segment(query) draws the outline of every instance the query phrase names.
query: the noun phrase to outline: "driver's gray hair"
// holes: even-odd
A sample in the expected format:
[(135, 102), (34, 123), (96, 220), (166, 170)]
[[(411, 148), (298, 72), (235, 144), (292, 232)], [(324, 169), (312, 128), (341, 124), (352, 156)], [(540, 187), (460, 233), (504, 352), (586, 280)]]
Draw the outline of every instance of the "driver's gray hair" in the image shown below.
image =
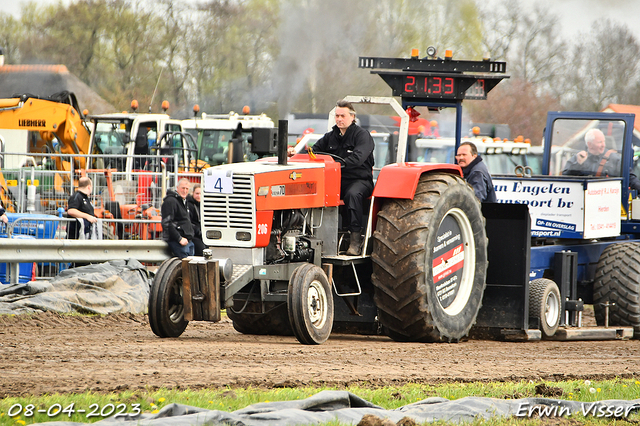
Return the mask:
[(596, 128), (589, 129), (586, 133), (584, 138), (586, 143), (590, 143), (593, 142), (598, 134), (602, 136), (603, 140), (604, 138), (604, 134), (600, 129)]

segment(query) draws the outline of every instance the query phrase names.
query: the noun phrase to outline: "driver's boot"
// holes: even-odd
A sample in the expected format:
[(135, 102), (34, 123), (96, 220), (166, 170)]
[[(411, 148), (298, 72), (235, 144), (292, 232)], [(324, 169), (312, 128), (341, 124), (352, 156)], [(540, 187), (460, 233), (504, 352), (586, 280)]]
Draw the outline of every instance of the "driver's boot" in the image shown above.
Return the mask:
[(350, 243), (349, 247), (347, 251), (347, 255), (351, 256), (355, 256), (360, 255), (362, 237), (359, 231), (357, 232), (350, 231)]

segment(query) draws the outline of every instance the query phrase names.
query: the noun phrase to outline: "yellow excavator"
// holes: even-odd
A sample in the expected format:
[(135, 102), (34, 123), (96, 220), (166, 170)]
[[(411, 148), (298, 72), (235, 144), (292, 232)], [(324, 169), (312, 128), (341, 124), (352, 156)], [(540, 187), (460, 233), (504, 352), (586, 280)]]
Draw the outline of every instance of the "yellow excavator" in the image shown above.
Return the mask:
[[(48, 98), (41, 98), (26, 94), (0, 100), (0, 129), (25, 130), (38, 133), (42, 142), (34, 147), (24, 147), (25, 152), (57, 152), (53, 145), (54, 139), (59, 140), (59, 154), (89, 154), (90, 144), (90, 131), (86, 126), (83, 114), (79, 109), (76, 97), (73, 93), (65, 91), (55, 94)], [(61, 161), (60, 157), (55, 157), (56, 165), (58, 170), (70, 170), (69, 162)], [(87, 159), (81, 157), (77, 157), (73, 159), (79, 168), (84, 168)]]
[[(90, 131), (86, 125), (83, 113), (79, 109), (76, 95), (70, 92), (66, 91), (54, 94), (47, 98), (38, 97), (28, 94), (15, 95), (10, 98), (0, 99), (0, 134), (5, 130), (13, 131), (20, 130), (28, 131), (31, 137), (13, 139), (9, 136), (5, 135), (2, 148), (3, 152), (45, 153), (70, 154), (69, 158), (57, 156), (53, 157), (54, 169), (70, 171), (72, 160), (76, 169), (86, 168), (86, 157), (71, 157), (75, 154), (90, 154)], [(0, 171), (0, 194), (3, 204), (8, 211), (13, 211), (13, 201), (8, 190), (4, 177)], [(61, 188), (63, 183), (59, 175), (55, 175), (55, 187)]]

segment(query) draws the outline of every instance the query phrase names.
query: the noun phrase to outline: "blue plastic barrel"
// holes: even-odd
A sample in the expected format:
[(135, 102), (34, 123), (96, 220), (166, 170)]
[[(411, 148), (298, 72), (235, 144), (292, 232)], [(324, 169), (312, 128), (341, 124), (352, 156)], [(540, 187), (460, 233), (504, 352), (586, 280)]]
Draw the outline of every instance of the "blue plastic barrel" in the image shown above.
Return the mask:
[[(33, 262), (28, 263), (20, 263), (18, 269), (18, 283), (26, 283), (32, 280)], [(10, 284), (9, 280), (7, 276), (7, 263), (0, 263), (0, 284)], [(19, 239), (35, 239), (35, 237), (27, 235), (15, 235), (14, 238)], [(7, 238), (6, 234), (0, 236), (0, 238)]]

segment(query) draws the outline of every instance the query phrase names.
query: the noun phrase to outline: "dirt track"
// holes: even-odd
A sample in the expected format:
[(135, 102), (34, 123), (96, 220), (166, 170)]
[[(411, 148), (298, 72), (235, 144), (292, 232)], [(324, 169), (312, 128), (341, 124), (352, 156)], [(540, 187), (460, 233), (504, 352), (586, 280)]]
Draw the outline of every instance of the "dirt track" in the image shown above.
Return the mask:
[(162, 387), (195, 389), (204, 387), (253, 385), (263, 387), (323, 384), (344, 385), (352, 383), (379, 385), (411, 382), (434, 383), (446, 381), (545, 379), (640, 377), (640, 340), (593, 342), (504, 342), (472, 340), (455, 344), (397, 343), (383, 336), (334, 335), (322, 346), (303, 346), (293, 337), (250, 336), (237, 333), (228, 319), (220, 323), (191, 323), (183, 335), (176, 339), (159, 339), (152, 332), (144, 315), (114, 315), (106, 317), (73, 317), (47, 313), (34, 316), (0, 317), (0, 397), (33, 394), (93, 391), (103, 392)]

